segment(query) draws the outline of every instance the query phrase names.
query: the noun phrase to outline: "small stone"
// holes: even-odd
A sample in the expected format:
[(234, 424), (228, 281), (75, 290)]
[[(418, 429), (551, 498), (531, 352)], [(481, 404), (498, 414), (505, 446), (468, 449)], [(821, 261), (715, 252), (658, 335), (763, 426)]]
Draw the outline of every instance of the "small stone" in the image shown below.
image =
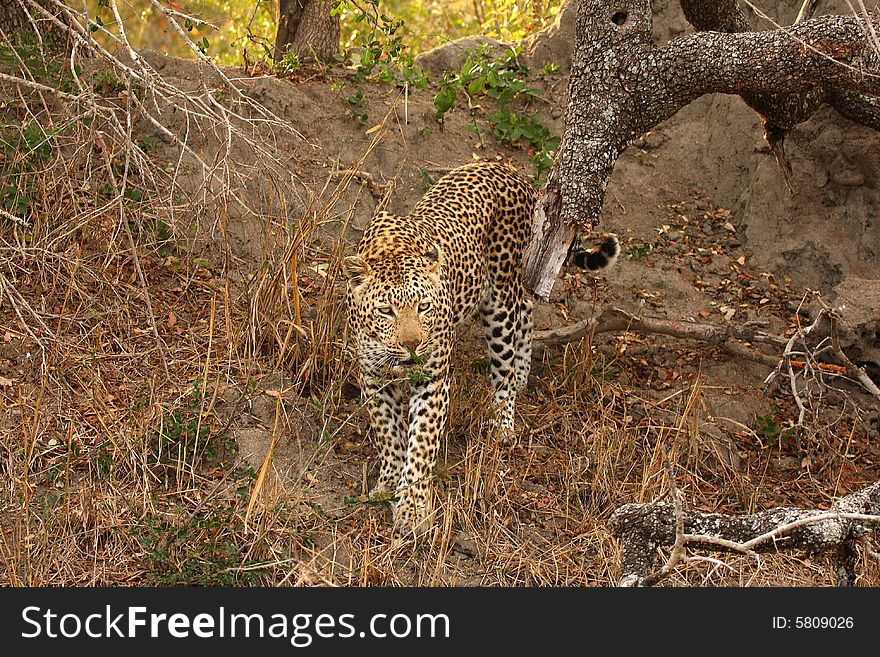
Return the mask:
[(864, 185), (865, 181), (865, 177), (863, 173), (849, 170), (837, 170), (832, 173), (832, 178), (833, 182), (841, 186), (852, 187)]
[(459, 535), (453, 540), (452, 550), (467, 557), (473, 558), (479, 553), (475, 542), (471, 539), (463, 537)]
[(654, 149), (660, 147), (666, 140), (663, 134), (653, 131), (645, 134), (642, 138), (645, 148), (650, 149)]

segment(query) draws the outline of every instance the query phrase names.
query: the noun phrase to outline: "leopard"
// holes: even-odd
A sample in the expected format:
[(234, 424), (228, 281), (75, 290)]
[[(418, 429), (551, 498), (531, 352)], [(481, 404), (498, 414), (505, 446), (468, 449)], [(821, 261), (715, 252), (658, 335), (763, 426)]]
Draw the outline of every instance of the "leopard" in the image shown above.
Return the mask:
[[(368, 224), (354, 254), (345, 258), (348, 328), (359, 369), (360, 384), (380, 462), (378, 477), (369, 497), (392, 502), (394, 534), (420, 536), (430, 529), (430, 483), (445, 429), (450, 405), (451, 357), (458, 327), (478, 313), (489, 351), (489, 372), (493, 393), (496, 435), (513, 436), (516, 397), (527, 385), (531, 364), (533, 322), (532, 303), (522, 281), (524, 257), (530, 238), (537, 193), (534, 184), (510, 164), (488, 160), (455, 167), (434, 183), (406, 216), (379, 210)], [(574, 263), (596, 271), (609, 267), (618, 252), (617, 240), (609, 237), (598, 251), (572, 253)]]

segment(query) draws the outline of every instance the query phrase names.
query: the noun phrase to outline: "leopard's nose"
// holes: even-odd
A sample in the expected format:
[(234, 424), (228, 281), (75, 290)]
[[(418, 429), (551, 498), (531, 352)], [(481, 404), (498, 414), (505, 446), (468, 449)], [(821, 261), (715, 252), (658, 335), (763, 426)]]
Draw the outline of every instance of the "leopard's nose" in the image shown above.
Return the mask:
[(402, 342), (402, 345), (409, 350), (414, 351), (421, 344), (421, 340), (417, 339), (407, 340)]

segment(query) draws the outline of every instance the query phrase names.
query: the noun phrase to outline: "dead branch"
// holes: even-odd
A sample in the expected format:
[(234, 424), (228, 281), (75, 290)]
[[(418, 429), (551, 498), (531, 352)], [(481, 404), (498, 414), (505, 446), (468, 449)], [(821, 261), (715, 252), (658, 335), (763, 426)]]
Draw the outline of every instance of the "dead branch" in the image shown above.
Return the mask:
[(678, 518), (674, 504), (658, 502), (623, 505), (614, 511), (607, 524), (613, 533), (624, 544), (619, 586), (642, 586), (657, 582), (657, 575), (650, 575), (657, 561), (657, 548), (676, 545), (676, 522), (683, 522), (685, 534), (682, 540), (687, 547), (718, 551), (751, 554), (785, 551), (792, 551), (811, 554), (830, 553), (841, 586), (852, 586), (855, 580), (854, 542), (867, 535), (880, 520), (880, 482), (876, 482), (861, 490), (839, 499), (829, 511), (783, 507), (746, 515), (721, 514), (685, 509)]
[[(811, 292), (806, 295), (801, 305), (809, 298), (815, 298), (822, 307), (812, 323), (799, 329), (786, 339), (760, 330), (761, 323), (748, 322), (741, 325), (700, 323), (635, 315), (617, 307), (602, 310), (598, 316), (588, 318), (567, 326), (534, 332), (534, 340), (542, 345), (564, 344), (600, 333), (629, 331), (645, 334), (660, 334), (688, 340), (697, 340), (718, 347), (734, 357), (747, 359), (774, 368), (764, 381), (765, 389), (785, 373), (792, 397), (798, 408), (798, 417), (793, 428), (799, 431), (803, 429), (808, 411), (815, 413), (821, 404), (822, 393), (829, 387), (825, 377), (845, 377), (858, 383), (870, 394), (880, 401), (880, 390), (864, 369), (854, 364), (841, 348), (838, 336), (838, 328), (842, 318), (839, 312), (824, 303), (819, 295)], [(830, 337), (819, 340), (815, 345), (808, 344), (808, 338), (818, 330), (826, 320), (830, 323)], [(779, 358), (752, 348), (757, 344), (768, 345), (783, 353)], [(826, 355), (842, 364), (836, 365), (820, 361), (818, 357)]]
[[(840, 375), (840, 371), (818, 360), (819, 356), (827, 352), (842, 364), (843, 375), (860, 384), (870, 394), (880, 401), (880, 391), (864, 369), (854, 364), (841, 348), (838, 333), (842, 318), (839, 311), (826, 304), (817, 292), (808, 292), (801, 303), (801, 308), (808, 299), (816, 300), (820, 308), (814, 320), (808, 325), (800, 328), (792, 334), (786, 343), (781, 357), (771, 373), (765, 378), (765, 387), (772, 385), (785, 370), (792, 396), (798, 408), (798, 418), (794, 428), (801, 429), (804, 425), (804, 421), (809, 407), (816, 409), (818, 404), (809, 400), (811, 393), (810, 382), (818, 384), (819, 394), (826, 387), (824, 375)], [(814, 346), (807, 339), (818, 330), (826, 321), (830, 324), (829, 337), (822, 338)], [(805, 403), (804, 396), (809, 399)]]
[(684, 339), (692, 339), (709, 343), (720, 348), (737, 357), (744, 358), (774, 367), (779, 363), (777, 358), (746, 347), (742, 342), (753, 344), (768, 344), (778, 348), (785, 344), (784, 340), (760, 330), (755, 323), (748, 323), (738, 326), (732, 324), (722, 325), (637, 316), (615, 307), (603, 310), (599, 316), (582, 320), (569, 326), (535, 332), (534, 339), (545, 344), (560, 344), (574, 341), (595, 333), (627, 331), (662, 334)]
[[(798, 376), (810, 375), (815, 378), (819, 374), (813, 364), (815, 357), (806, 346), (803, 351), (794, 351), (798, 340), (806, 345), (806, 339), (817, 327), (822, 319), (821, 313), (813, 323), (795, 332), (787, 342), (781, 358), (774, 372), (769, 375), (765, 381), (765, 385), (769, 385), (784, 367), (786, 368), (791, 392), (799, 411), (798, 420), (795, 426), (800, 429), (803, 425), (807, 409), (801, 397), (798, 385)], [(793, 354), (804, 355), (804, 366), (796, 371), (792, 358)]]
[(863, 368), (854, 364), (841, 348), (839, 338), (839, 324), (841, 317), (838, 311), (825, 306), (823, 310), (827, 310), (827, 315), (831, 325), (830, 331), (831, 339), (832, 353), (842, 362), (848, 376), (856, 380), (871, 394), (880, 402), (880, 388), (876, 385)]
[(675, 538), (667, 560), (659, 571), (646, 577), (641, 586), (651, 586), (655, 585), (672, 574), (676, 566), (687, 559), (686, 548), (686, 538), (684, 520), (683, 497), (675, 479), (673, 469), (668, 457), (664, 453), (664, 466), (671, 495), (675, 525)]

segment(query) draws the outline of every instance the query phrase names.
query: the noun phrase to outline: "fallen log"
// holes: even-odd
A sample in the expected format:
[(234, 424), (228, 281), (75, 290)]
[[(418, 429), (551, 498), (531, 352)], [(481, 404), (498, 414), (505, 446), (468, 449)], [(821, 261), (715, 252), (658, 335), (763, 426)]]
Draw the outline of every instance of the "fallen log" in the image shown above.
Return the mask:
[[(671, 569), (668, 563), (662, 570), (662, 576), (655, 572), (659, 547), (680, 547), (749, 554), (785, 551), (830, 555), (839, 586), (852, 586), (856, 579), (856, 557), (855, 542), (869, 534), (880, 520), (880, 482), (876, 482), (859, 491), (841, 498), (828, 510), (782, 507), (745, 515), (733, 515), (677, 508), (673, 503), (658, 502), (626, 504), (614, 510), (607, 525), (624, 546), (619, 586), (651, 586), (667, 575)], [(673, 555), (680, 559), (684, 550), (673, 549)]]

